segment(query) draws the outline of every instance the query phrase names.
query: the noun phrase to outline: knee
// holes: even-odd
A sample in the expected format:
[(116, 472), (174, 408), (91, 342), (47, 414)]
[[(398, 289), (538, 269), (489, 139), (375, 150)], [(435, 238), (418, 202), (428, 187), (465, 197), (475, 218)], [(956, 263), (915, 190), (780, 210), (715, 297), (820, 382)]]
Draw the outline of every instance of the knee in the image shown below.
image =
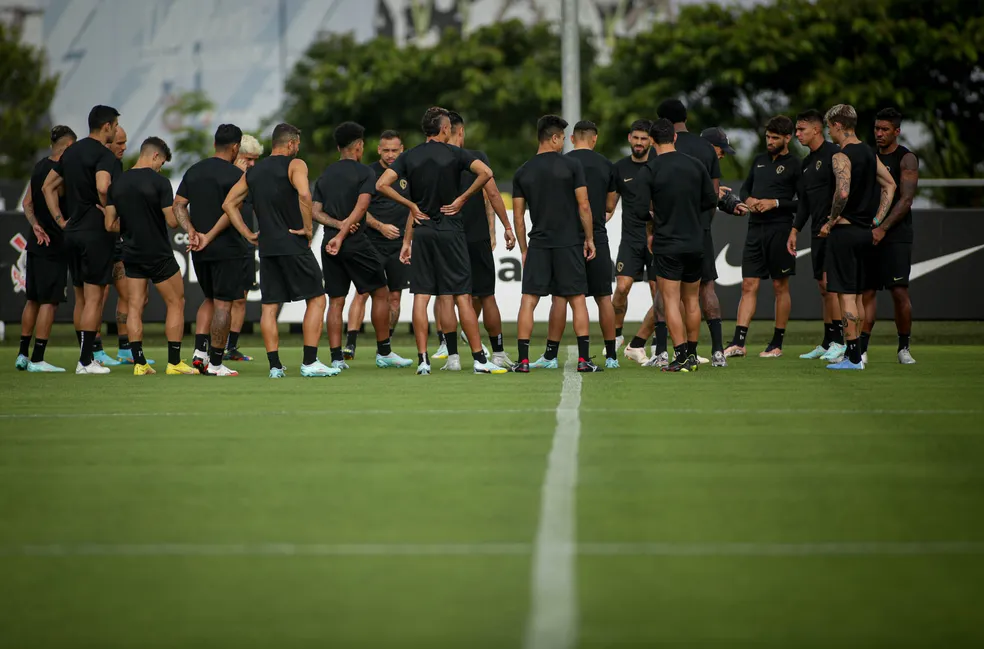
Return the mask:
[(759, 280), (752, 278), (745, 278), (742, 282), (742, 294), (752, 294), (757, 293), (758, 288), (759, 284)]
[(773, 287), (776, 294), (789, 294), (789, 283), (788, 279), (782, 278), (784, 279), (777, 279), (773, 280)]
[(904, 286), (896, 286), (891, 289), (891, 294), (893, 299), (896, 304), (906, 304), (909, 300), (908, 288)]

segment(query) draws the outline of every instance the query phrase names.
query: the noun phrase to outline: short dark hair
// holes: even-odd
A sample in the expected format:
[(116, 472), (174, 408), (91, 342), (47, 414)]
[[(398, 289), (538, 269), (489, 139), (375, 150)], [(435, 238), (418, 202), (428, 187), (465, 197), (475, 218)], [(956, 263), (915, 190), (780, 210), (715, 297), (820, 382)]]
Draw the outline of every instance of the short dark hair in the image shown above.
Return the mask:
[(171, 160), (171, 150), (164, 140), (156, 136), (152, 136), (145, 139), (141, 145), (140, 151), (141, 155), (148, 149), (154, 149), (165, 157), (165, 161), (168, 162)]
[(280, 123), (273, 130), (271, 143), (272, 147), (277, 147), (282, 146), (291, 141), (300, 139), (301, 131), (299, 128), (287, 123)]
[(50, 136), (50, 140), (53, 145), (63, 138), (68, 137), (73, 140), (77, 140), (77, 137), (75, 133), (70, 127), (63, 125), (56, 125), (51, 129)]
[(879, 111), (875, 117), (876, 121), (886, 121), (891, 122), (896, 129), (900, 129), (901, 127), (903, 116), (899, 110), (893, 107), (889, 107)]
[(545, 115), (538, 120), (537, 125), (537, 134), (539, 142), (544, 142), (550, 139), (555, 135), (559, 133), (563, 133), (569, 123), (561, 117), (556, 115)]
[(649, 133), (655, 144), (660, 145), (672, 144), (674, 141), (675, 131), (674, 122), (667, 118), (661, 118), (652, 123)]
[(102, 105), (96, 105), (90, 111), (88, 118), (88, 125), (91, 133), (100, 130), (104, 125), (113, 123), (118, 118), (120, 114), (115, 108)]
[(652, 127), (652, 121), (647, 119), (638, 119), (633, 122), (630, 127), (630, 132), (641, 131), (645, 132), (648, 135)]
[(347, 121), (338, 125), (334, 132), (334, 137), (336, 144), (339, 149), (344, 149), (359, 140), (364, 139), (365, 128), (357, 123), (351, 121)]
[(687, 122), (687, 110), (682, 101), (678, 99), (667, 99), (660, 103), (657, 109), (657, 117), (669, 119), (673, 124)]
[(456, 130), (464, 125), (464, 121), (462, 116), (457, 112), (452, 110), (448, 111), (448, 115), (450, 123), (452, 130)]
[(242, 130), (237, 126), (233, 124), (220, 124), (217, 129), (214, 136), (214, 145), (217, 149), (226, 148), (233, 145), (240, 144), (243, 136)]
[(580, 138), (586, 133), (593, 132), (596, 136), (598, 133), (598, 129), (595, 123), (589, 120), (581, 120), (576, 123), (573, 128), (573, 132), (574, 136)]
[(818, 109), (809, 109), (797, 115), (796, 120), (798, 122), (816, 123), (823, 127), (823, 115)]
[(449, 111), (440, 107), (431, 107), (425, 111), (421, 121), (421, 128), (425, 137), (432, 137), (440, 134), (442, 121), (445, 118), (449, 118)]
[(780, 135), (792, 135), (794, 130), (794, 125), (792, 121), (788, 116), (782, 115), (778, 115), (771, 118), (766, 125), (766, 132), (774, 133)]
[(398, 139), (402, 142), (402, 138), (399, 132), (395, 130), (389, 129), (382, 132), (380, 136), (380, 140)]

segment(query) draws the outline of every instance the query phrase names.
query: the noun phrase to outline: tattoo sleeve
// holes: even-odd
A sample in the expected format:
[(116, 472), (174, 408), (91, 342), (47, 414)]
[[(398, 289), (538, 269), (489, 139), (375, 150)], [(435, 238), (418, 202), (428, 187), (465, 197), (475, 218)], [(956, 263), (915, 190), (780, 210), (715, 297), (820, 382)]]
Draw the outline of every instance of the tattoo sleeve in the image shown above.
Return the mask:
[(829, 221), (832, 225), (839, 218), (845, 207), (850, 194), (851, 174), (851, 163), (848, 157), (842, 153), (836, 153), (832, 159), (832, 166), (835, 178), (835, 188)]
[(37, 225), (30, 185), (29, 186), (25, 198), (22, 204), (25, 216), (32, 228)]
[(342, 229), (343, 225), (342, 221), (333, 218), (327, 215), (323, 210), (322, 203), (316, 201), (313, 203), (312, 214), (313, 220), (321, 224), (338, 230)]
[(919, 173), (918, 168), (918, 161), (915, 155), (909, 153), (903, 157), (901, 162), (900, 195), (899, 200), (881, 225), (884, 230), (888, 230), (898, 223), (911, 208), (917, 190)]
[(188, 201), (174, 201), (172, 205), (172, 212), (180, 227), (187, 232), (191, 232), (193, 227), (190, 221), (190, 215), (188, 209)]

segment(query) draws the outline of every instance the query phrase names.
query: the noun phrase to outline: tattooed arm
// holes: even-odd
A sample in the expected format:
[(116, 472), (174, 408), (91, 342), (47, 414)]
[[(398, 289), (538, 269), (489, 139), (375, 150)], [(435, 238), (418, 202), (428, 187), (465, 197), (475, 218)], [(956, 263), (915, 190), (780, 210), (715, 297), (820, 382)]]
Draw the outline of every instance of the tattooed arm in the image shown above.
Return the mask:
[(890, 173), (881, 161), (876, 159), (877, 163), (877, 180), (881, 188), (881, 196), (878, 210), (873, 220), (873, 224), (877, 226), (883, 221), (890, 208), (896, 189), (896, 185)]
[(835, 179), (835, 188), (831, 210), (828, 220), (823, 227), (828, 234), (831, 227), (836, 224), (846, 206), (850, 194), (851, 176), (851, 163), (849, 158), (843, 153), (836, 153), (832, 158), (832, 167)]
[(918, 160), (914, 154), (908, 153), (901, 160), (900, 196), (899, 200), (883, 222), (876, 222), (874, 238), (876, 243), (882, 239), (887, 231), (897, 224), (911, 208), (917, 188), (919, 175), (918, 168)]
[(313, 220), (323, 225), (333, 228), (337, 230), (341, 230), (343, 226), (343, 222), (328, 215), (324, 211), (322, 202), (318, 201), (314, 201), (312, 204), (312, 214)]

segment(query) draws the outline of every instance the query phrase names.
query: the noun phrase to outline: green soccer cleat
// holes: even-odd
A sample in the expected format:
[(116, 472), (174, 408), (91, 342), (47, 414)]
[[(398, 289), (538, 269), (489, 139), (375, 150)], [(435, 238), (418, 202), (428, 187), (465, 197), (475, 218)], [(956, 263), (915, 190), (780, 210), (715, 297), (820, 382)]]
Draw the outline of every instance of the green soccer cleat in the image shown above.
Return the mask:
[(821, 356), (821, 359), (836, 364), (842, 360), (846, 351), (846, 345), (838, 343), (831, 343), (828, 350)]
[(307, 365), (301, 365), (301, 377), (329, 377), (336, 376), (341, 373), (341, 369), (329, 367), (317, 360), (313, 364)]
[(279, 379), (285, 377), (285, 368), (271, 368), (269, 372), (269, 378), (274, 379)]
[(822, 346), (817, 346), (816, 348), (809, 352), (799, 356), (800, 359), (809, 360), (814, 360), (822, 358), (826, 354), (828, 350), (823, 348)]
[(606, 358), (605, 365), (605, 369), (620, 369), (619, 361), (615, 358)]
[(529, 367), (532, 369), (558, 369), (559, 365), (558, 361), (556, 358), (549, 360), (545, 359), (542, 355), (537, 361), (530, 363)]
[(15, 368), (19, 371), (23, 371), (27, 370), (30, 363), (28, 356), (21, 354), (19, 354), (16, 359), (15, 364)]
[(392, 352), (385, 356), (377, 354), (376, 357), (376, 366), (379, 368), (403, 368), (411, 366), (414, 362), (412, 360), (403, 358)]
[(43, 361), (36, 363), (32, 362), (28, 364), (27, 369), (28, 373), (58, 373), (65, 372), (65, 369), (52, 365), (45, 361)]

